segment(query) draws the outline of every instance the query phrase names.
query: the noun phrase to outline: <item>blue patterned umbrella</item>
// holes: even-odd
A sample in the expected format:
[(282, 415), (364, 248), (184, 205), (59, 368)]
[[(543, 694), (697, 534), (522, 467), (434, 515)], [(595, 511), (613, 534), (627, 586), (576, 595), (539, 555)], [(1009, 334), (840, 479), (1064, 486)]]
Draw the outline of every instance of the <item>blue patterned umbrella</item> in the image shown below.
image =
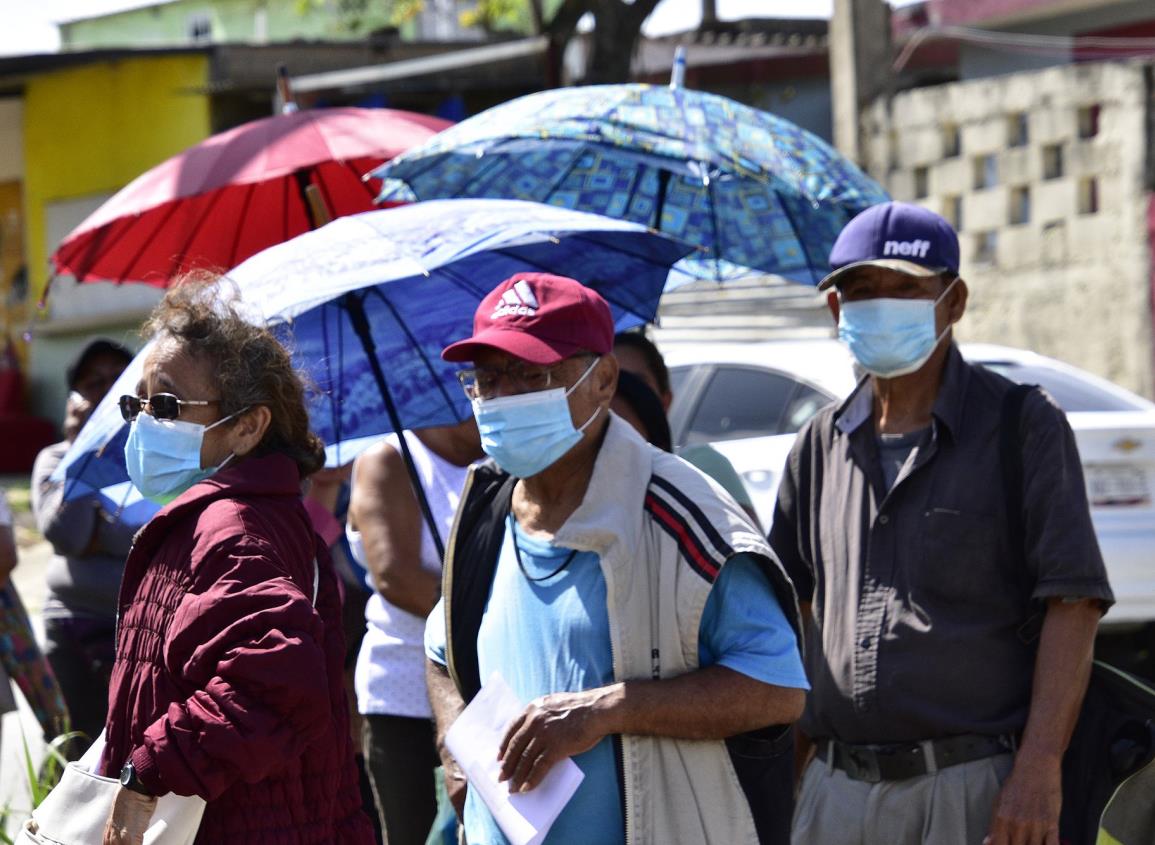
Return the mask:
[[(344, 217), (256, 255), (229, 273), (248, 318), (280, 331), (296, 362), (316, 387), (309, 409), (312, 427), (327, 444), (328, 465), (341, 466), (386, 432), (455, 423), (468, 415), (469, 405), (456, 379), (457, 366), (440, 360), (442, 348), (471, 334), (474, 311), (484, 295), (515, 272), (547, 271), (575, 277), (598, 290), (609, 301), (619, 331), (653, 320), (671, 266), (692, 249), (635, 224), (579, 212), (511, 200), (445, 200)], [(127, 429), (115, 405), (120, 394), (135, 391), (148, 346), (131, 363), (85, 425), (53, 477), (67, 481), (66, 499), (100, 490), (114, 510), (134, 502), (119, 484), (128, 480), (122, 456)]]
[(386, 181), (379, 200), (424, 200), (452, 197), (499, 197), (531, 200), (637, 222), (701, 248), (679, 266), (695, 277), (721, 280), (758, 271), (813, 285), (826, 274), (829, 250), (842, 226), (857, 213), (889, 198), (880, 186), (821, 139), (786, 120), (717, 95), (680, 88), (631, 84), (558, 89), (532, 94), (494, 107), (441, 133), (373, 172)]

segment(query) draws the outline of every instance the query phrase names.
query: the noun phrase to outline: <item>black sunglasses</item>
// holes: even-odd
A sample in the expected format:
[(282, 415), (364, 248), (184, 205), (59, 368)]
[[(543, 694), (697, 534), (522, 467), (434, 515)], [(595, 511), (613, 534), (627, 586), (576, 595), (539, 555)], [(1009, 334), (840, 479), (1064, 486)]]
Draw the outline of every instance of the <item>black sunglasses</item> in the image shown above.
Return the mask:
[(220, 400), (183, 400), (170, 393), (159, 393), (151, 396), (146, 399), (133, 395), (122, 395), (118, 403), (121, 414), (125, 421), (131, 422), (147, 407), (149, 412), (154, 418), (164, 420), (174, 420), (179, 417), (181, 405), (194, 405), (205, 406), (213, 404), (218, 404)]

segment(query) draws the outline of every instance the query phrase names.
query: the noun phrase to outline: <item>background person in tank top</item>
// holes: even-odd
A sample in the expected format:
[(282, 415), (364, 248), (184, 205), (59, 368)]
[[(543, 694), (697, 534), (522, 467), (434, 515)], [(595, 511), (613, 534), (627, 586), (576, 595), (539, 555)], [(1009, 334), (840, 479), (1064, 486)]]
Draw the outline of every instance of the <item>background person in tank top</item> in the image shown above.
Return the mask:
[[(387, 843), (391, 845), (423, 845), (436, 814), (434, 769), (440, 764), (425, 684), (423, 642), (425, 620), (441, 595), (441, 560), (422, 516), (395, 433), (360, 455), (354, 466), (348, 530), (351, 551), (369, 571), (375, 588), (366, 608), (366, 632), (358, 658), (355, 679), (359, 712), (364, 716), (363, 740), (364, 754)], [(483, 455), (474, 419), (455, 425), (405, 433), (430, 507), (443, 539), (448, 536), (469, 464)]]

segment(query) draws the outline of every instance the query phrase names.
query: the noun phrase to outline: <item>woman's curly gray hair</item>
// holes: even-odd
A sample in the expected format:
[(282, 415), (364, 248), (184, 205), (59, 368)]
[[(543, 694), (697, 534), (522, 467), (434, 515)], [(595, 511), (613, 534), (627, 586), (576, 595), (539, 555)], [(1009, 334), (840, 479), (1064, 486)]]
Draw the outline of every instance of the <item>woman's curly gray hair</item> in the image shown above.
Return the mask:
[(303, 478), (322, 468), (324, 461), (324, 444), (310, 429), (302, 378), (293, 367), (290, 354), (270, 331), (247, 321), (240, 316), (234, 300), (226, 299), (218, 283), (220, 277), (204, 273), (193, 273), (178, 279), (151, 314), (141, 331), (145, 338), (171, 338), (194, 358), (208, 362), (220, 389), (222, 418), (260, 404), (268, 407), (271, 413), (271, 424), (253, 454), (281, 453), (294, 460)]

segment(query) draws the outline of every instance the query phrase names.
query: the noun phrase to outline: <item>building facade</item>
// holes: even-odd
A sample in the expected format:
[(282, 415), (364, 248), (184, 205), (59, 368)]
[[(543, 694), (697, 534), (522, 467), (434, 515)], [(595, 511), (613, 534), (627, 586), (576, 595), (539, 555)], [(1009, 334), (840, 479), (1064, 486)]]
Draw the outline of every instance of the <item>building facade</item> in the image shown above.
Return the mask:
[[(80, 285), (65, 277), (55, 282), (49, 307), (40, 307), (49, 275), (49, 257), (58, 242), (112, 194), (143, 171), (210, 134), (210, 99), (202, 84), (208, 74), (208, 55), (195, 51), (122, 56), (72, 63), (55, 59), (41, 66), (15, 58), (0, 64), (0, 136), (11, 142), (0, 145), (0, 279), (3, 283), (5, 338), (15, 343), (29, 383), (28, 407), (35, 415), (60, 420), (66, 392), (63, 374), (79, 346), (90, 336), (103, 335), (135, 347), (140, 320), (157, 300), (157, 291), (142, 286)], [(25, 68), (23, 73), (3, 74), (3, 68)]]

